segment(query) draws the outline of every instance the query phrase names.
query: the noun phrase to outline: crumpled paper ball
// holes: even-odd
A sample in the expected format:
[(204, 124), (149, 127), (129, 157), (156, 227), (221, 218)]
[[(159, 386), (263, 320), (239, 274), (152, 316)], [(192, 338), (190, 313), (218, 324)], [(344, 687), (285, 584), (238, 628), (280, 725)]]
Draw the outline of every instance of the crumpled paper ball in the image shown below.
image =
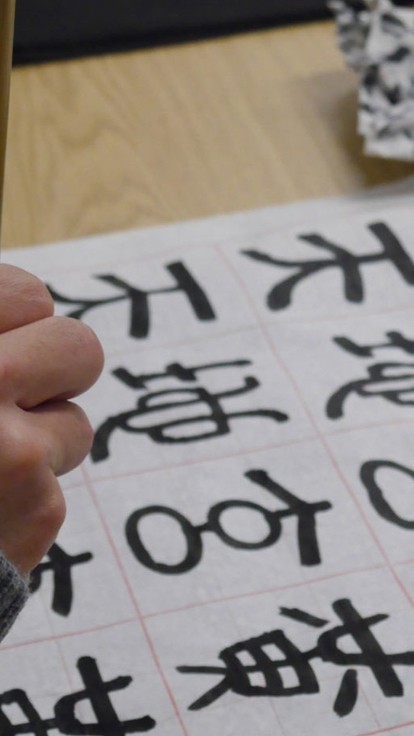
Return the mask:
[(372, 0), (362, 3), (344, 0), (331, 0), (328, 4), (336, 18), (338, 42), (349, 66), (359, 74), (360, 82), (358, 101), (358, 132), (365, 137), (365, 153), (373, 155), (410, 161), (414, 160), (414, 10), (397, 8), (388, 0)]

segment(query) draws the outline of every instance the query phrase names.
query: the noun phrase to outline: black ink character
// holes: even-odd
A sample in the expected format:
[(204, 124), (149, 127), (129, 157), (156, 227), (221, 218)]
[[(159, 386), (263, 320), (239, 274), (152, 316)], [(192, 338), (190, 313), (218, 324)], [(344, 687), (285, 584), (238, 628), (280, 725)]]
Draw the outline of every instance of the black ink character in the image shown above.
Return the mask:
[[(334, 601), (332, 608), (342, 623), (319, 635), (315, 647), (303, 652), (288, 639), (282, 630), (278, 629), (236, 644), (223, 650), (218, 654), (224, 666), (181, 666), (176, 669), (181, 673), (216, 675), (222, 676), (222, 680), (190, 705), (189, 710), (199, 710), (208, 706), (226, 693), (231, 692), (248, 697), (261, 696), (280, 697), (319, 693), (320, 689), (316, 675), (310, 663), (316, 659), (346, 668), (333, 707), (335, 713), (341, 717), (349, 715), (355, 706), (358, 695), (358, 671), (354, 667), (364, 667), (370, 670), (385, 697), (402, 697), (404, 693), (402, 684), (394, 668), (397, 665), (414, 666), (414, 651), (396, 654), (386, 654), (371, 631), (371, 627), (389, 618), (386, 614), (378, 614), (363, 618), (348, 599)], [(317, 628), (324, 628), (329, 622), (299, 609), (280, 608), (280, 614), (303, 624)], [(339, 640), (349, 636), (357, 646), (358, 651), (350, 653), (347, 645), (345, 651), (338, 647)], [(285, 685), (282, 675), (285, 670), (288, 674), (293, 670), (297, 684)], [(263, 682), (259, 685), (256, 678), (259, 673)]]
[[(230, 420), (237, 418), (255, 416), (265, 417), (277, 422), (286, 422), (289, 416), (277, 410), (260, 409), (251, 411), (227, 412), (222, 408), (222, 400), (243, 395), (259, 387), (259, 381), (251, 376), (246, 376), (242, 386), (225, 391), (214, 393), (201, 386), (189, 388), (172, 388), (159, 391), (149, 391), (138, 399), (136, 408), (109, 418), (97, 429), (91, 455), (94, 462), (105, 460), (109, 455), (109, 441), (113, 432), (118, 429), (128, 433), (144, 433), (155, 442), (163, 444), (186, 443), (223, 436), (230, 433)], [(170, 363), (164, 372), (159, 373), (134, 375), (122, 368), (113, 371), (113, 375), (129, 387), (140, 390), (147, 390), (149, 383), (160, 379), (171, 378), (187, 383), (196, 383), (200, 372), (231, 367), (242, 367), (252, 365), (249, 360), (238, 360), (196, 366), (187, 368), (178, 363)], [(159, 415), (163, 412), (168, 412), (182, 409), (182, 418), (163, 419)]]
[[(128, 734), (149, 732), (157, 724), (150, 716), (124, 721), (120, 720), (109, 697), (109, 693), (123, 690), (131, 684), (132, 678), (128, 676), (121, 676), (104, 683), (95, 659), (88, 657), (81, 657), (76, 664), (86, 689), (63, 697), (54, 705), (55, 718), (42, 719), (24, 691), (20, 689), (10, 690), (0, 695), (0, 732), (2, 736), (17, 736), (17, 734), (33, 734), (33, 736), (48, 736), (50, 730), (57, 729), (59, 733), (71, 736), (124, 736)], [(81, 722), (76, 712), (78, 703), (89, 703), (96, 718), (96, 722), (88, 723)], [(14, 724), (5, 712), (4, 706), (16, 705), (27, 720), (25, 723)]]
[[(172, 508), (164, 506), (149, 506), (138, 510), (131, 514), (126, 523), (126, 537), (133, 554), (140, 563), (155, 572), (171, 575), (183, 574), (193, 569), (200, 563), (203, 554), (202, 535), (206, 533), (214, 533), (224, 544), (239, 550), (260, 550), (276, 544), (282, 534), (282, 519), (297, 517), (297, 532), (300, 562), (304, 566), (320, 565), (321, 560), (316, 530), (316, 513), (331, 509), (331, 504), (325, 501), (310, 503), (302, 501), (275, 481), (263, 470), (251, 470), (245, 474), (248, 479), (261, 486), (287, 506), (283, 510), (271, 511), (258, 504), (241, 500), (223, 501), (211, 507), (205, 523), (195, 527), (186, 517)], [(143, 519), (157, 515), (173, 519), (177, 524), (184, 538), (186, 552), (182, 560), (174, 564), (163, 563), (153, 557), (141, 538), (139, 526)], [(222, 522), (222, 515), (234, 509), (243, 509), (261, 514), (268, 528), (268, 532), (263, 539), (255, 542), (244, 541), (229, 534), (224, 528)]]
[(146, 291), (127, 283), (125, 280), (110, 274), (97, 275), (95, 278), (117, 288), (122, 292), (119, 296), (109, 297), (105, 299), (73, 299), (62, 295), (49, 286), (49, 291), (56, 302), (69, 305), (79, 305), (79, 308), (69, 311), (67, 315), (81, 320), (89, 310), (124, 301), (130, 301), (130, 319), (129, 336), (136, 338), (144, 338), (148, 336), (150, 328), (149, 297), (159, 294), (176, 293), (181, 293), (187, 297), (197, 319), (201, 321), (209, 321), (217, 319), (215, 313), (204, 291), (190, 273), (182, 262), (174, 262), (167, 265), (166, 269), (174, 279), (175, 285)]
[(338, 419), (344, 415), (344, 403), (349, 396), (354, 393), (363, 398), (381, 397), (394, 404), (404, 406), (412, 406), (414, 402), (414, 363), (405, 363), (388, 362), (375, 364), (367, 368), (368, 377), (349, 382), (332, 394), (327, 403), (326, 408), (327, 416), (331, 419)]
[(329, 241), (319, 234), (304, 234), (298, 238), (328, 253), (330, 257), (311, 260), (283, 260), (255, 250), (242, 251), (244, 255), (252, 259), (269, 265), (294, 271), (292, 275), (272, 288), (267, 298), (267, 304), (270, 309), (276, 311), (288, 307), (291, 303), (294, 288), (302, 281), (308, 277), (326, 270), (339, 270), (342, 274), (344, 286), (344, 294), (347, 301), (360, 304), (364, 299), (364, 288), (361, 270), (362, 266), (376, 263), (387, 262), (393, 265), (404, 281), (410, 285), (414, 285), (414, 263), (388, 225), (382, 222), (378, 222), (368, 225), (368, 229), (378, 239), (382, 249), (376, 253), (356, 256), (344, 248)]
[(93, 557), (92, 553), (88, 552), (73, 556), (67, 554), (60, 546), (55, 543), (47, 553), (48, 561), (44, 560), (34, 569), (31, 575), (30, 590), (32, 594), (38, 591), (41, 585), (43, 574), (48, 571), (53, 572), (53, 585), (54, 589), (52, 601), (52, 610), (56, 613), (62, 616), (69, 616), (72, 608), (73, 596), (73, 588), (71, 568), (76, 565), (83, 564), (90, 561)]
[(383, 343), (367, 345), (361, 345), (344, 336), (333, 337), (334, 342), (340, 346), (343, 349), (358, 357), (373, 357), (376, 351), (380, 349), (393, 348), (399, 349), (407, 354), (412, 355), (414, 354), (414, 340), (407, 338), (401, 333), (398, 331), (390, 331), (385, 333), (389, 341)]
[[(337, 419), (344, 415), (344, 403), (349, 396), (354, 393), (363, 398), (377, 397), (379, 396), (392, 403), (404, 406), (414, 404), (414, 363), (408, 362), (379, 362), (367, 367), (368, 377), (349, 382), (332, 394), (327, 403), (326, 411), (328, 418)], [(375, 344), (361, 345), (344, 336), (333, 337), (334, 342), (344, 350), (360, 358), (371, 357), (380, 349), (398, 349), (409, 355), (414, 355), (414, 341), (406, 337), (399, 331), (390, 331), (386, 333), (387, 341)]]
[(403, 529), (414, 530), (414, 521), (401, 517), (394, 509), (385, 497), (384, 492), (377, 480), (377, 472), (383, 469), (391, 469), (403, 474), (414, 480), (414, 470), (392, 461), (382, 460), (372, 460), (364, 463), (361, 468), (360, 473), (360, 477), (366, 488), (372, 505), (381, 517)]

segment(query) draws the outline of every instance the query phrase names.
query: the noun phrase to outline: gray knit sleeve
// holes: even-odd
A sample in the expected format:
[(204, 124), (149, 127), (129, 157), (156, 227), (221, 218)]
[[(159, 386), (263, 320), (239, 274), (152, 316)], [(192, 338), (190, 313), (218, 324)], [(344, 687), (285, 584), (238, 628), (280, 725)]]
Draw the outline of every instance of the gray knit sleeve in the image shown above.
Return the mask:
[(29, 595), (28, 585), (25, 579), (19, 573), (12, 563), (0, 552), (0, 640), (5, 637), (24, 605)]

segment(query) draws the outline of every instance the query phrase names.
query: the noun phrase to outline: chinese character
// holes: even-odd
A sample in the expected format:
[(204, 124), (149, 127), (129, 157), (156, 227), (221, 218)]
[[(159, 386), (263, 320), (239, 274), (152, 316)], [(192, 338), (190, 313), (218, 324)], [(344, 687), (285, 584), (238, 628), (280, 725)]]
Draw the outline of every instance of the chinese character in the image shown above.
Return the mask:
[(385, 333), (388, 338), (388, 342), (378, 344), (364, 345), (360, 345), (345, 336), (334, 337), (333, 340), (337, 344), (343, 349), (359, 357), (373, 357), (375, 351), (380, 349), (393, 348), (400, 349), (404, 352), (411, 355), (414, 354), (414, 340), (404, 337), (404, 335), (398, 331), (390, 331)]
[[(318, 680), (311, 663), (314, 659), (346, 668), (333, 707), (334, 712), (340, 717), (349, 716), (358, 700), (358, 668), (364, 667), (369, 669), (385, 697), (402, 697), (404, 693), (402, 684), (394, 668), (395, 665), (414, 666), (414, 651), (387, 655), (371, 631), (371, 627), (389, 618), (386, 614), (377, 614), (363, 618), (348, 599), (341, 599), (334, 602), (331, 607), (342, 623), (320, 634), (315, 647), (303, 652), (279, 629), (264, 634), (223, 649), (218, 655), (224, 666), (181, 666), (176, 669), (182, 673), (214, 675), (221, 675), (223, 679), (190, 705), (189, 710), (199, 710), (208, 706), (229, 691), (247, 697), (260, 696), (281, 697), (320, 693)], [(297, 622), (311, 627), (322, 628), (328, 625), (328, 621), (312, 615), (300, 609), (280, 608), (280, 614)], [(350, 653), (347, 645), (345, 651), (337, 646), (341, 638), (350, 637), (357, 646), (358, 651)], [(282, 673), (290, 674), (293, 670), (296, 683), (285, 686)]]
[(384, 460), (372, 460), (366, 462), (362, 465), (360, 473), (361, 479), (367, 490), (369, 498), (373, 506), (380, 516), (386, 520), (402, 528), (410, 530), (414, 530), (414, 521), (401, 517), (394, 509), (385, 497), (384, 492), (377, 481), (377, 475), (378, 471), (385, 468), (395, 470), (406, 475), (414, 481), (414, 470), (395, 462)]
[(130, 319), (129, 336), (136, 338), (144, 338), (148, 336), (150, 328), (149, 297), (154, 295), (180, 292), (186, 296), (198, 320), (203, 321), (210, 321), (216, 319), (215, 313), (205, 293), (181, 261), (167, 264), (166, 269), (174, 277), (175, 285), (145, 291), (129, 284), (124, 280), (111, 274), (103, 275), (98, 275), (94, 277), (121, 290), (122, 294), (104, 299), (73, 299), (62, 295), (49, 286), (49, 291), (56, 302), (69, 305), (79, 305), (79, 307), (67, 313), (68, 316), (80, 319), (89, 311), (96, 308), (125, 301), (130, 301)]
[[(242, 385), (232, 389), (214, 393), (200, 385), (189, 388), (174, 388), (157, 391), (149, 391), (138, 399), (135, 409), (110, 417), (102, 423), (96, 432), (91, 454), (92, 460), (98, 462), (106, 459), (109, 455), (109, 441), (113, 432), (118, 429), (128, 433), (145, 434), (155, 442), (163, 444), (186, 443), (209, 439), (230, 434), (230, 420), (255, 416), (265, 417), (276, 422), (284, 422), (288, 420), (288, 416), (280, 411), (268, 409), (259, 409), (250, 411), (226, 412), (222, 405), (223, 400), (243, 395), (259, 387), (259, 381), (251, 376), (246, 376)], [(197, 383), (200, 372), (233, 367), (242, 367), (252, 365), (249, 360), (238, 360), (203, 365), (187, 368), (178, 363), (170, 363), (162, 373), (133, 375), (123, 368), (113, 371), (113, 375), (129, 387), (141, 390), (147, 389), (149, 383), (168, 377), (187, 383)], [(169, 418), (167, 415), (164, 420), (159, 416), (163, 412), (167, 413), (182, 409), (182, 416)], [(189, 414), (187, 409), (192, 409), (193, 413)]]
[[(23, 733), (35, 736), (48, 736), (50, 730), (57, 729), (60, 733), (70, 736), (125, 736), (132, 733), (142, 733), (152, 730), (157, 723), (149, 716), (125, 721), (120, 720), (109, 697), (109, 693), (123, 690), (131, 684), (132, 678), (125, 675), (104, 683), (95, 659), (89, 657), (81, 657), (76, 664), (86, 689), (66, 696), (58, 700), (54, 707), (55, 717), (47, 719), (41, 717), (23, 690), (19, 689), (10, 690), (0, 695), (0, 732), (2, 736), (16, 736)], [(84, 702), (89, 703), (97, 720), (92, 723), (85, 723), (79, 720), (76, 711), (78, 704)], [(25, 723), (13, 724), (4, 711), (4, 706), (16, 705), (27, 720)]]
[[(353, 393), (365, 398), (380, 396), (386, 400), (399, 405), (412, 405), (414, 401), (413, 390), (414, 364), (409, 362), (384, 362), (373, 364), (367, 367), (368, 377), (349, 382), (336, 391), (327, 402), (327, 416), (332, 419), (343, 417), (345, 400)], [(409, 355), (414, 354), (414, 341), (406, 337), (400, 331), (390, 331), (386, 333), (387, 341), (375, 344), (361, 345), (344, 336), (333, 337), (334, 342), (345, 351), (362, 358), (371, 357), (380, 349), (398, 349)]]
[[(302, 501), (275, 481), (263, 470), (251, 470), (245, 474), (248, 479), (261, 486), (287, 506), (283, 510), (271, 511), (258, 504), (241, 500), (233, 500), (223, 501), (212, 506), (208, 513), (206, 522), (197, 526), (193, 525), (187, 518), (173, 508), (159, 505), (145, 507), (132, 513), (126, 522), (126, 537), (133, 554), (140, 563), (155, 572), (172, 575), (187, 573), (200, 563), (203, 553), (202, 535), (205, 533), (214, 534), (226, 545), (239, 550), (255, 550), (264, 549), (278, 542), (282, 532), (282, 519), (297, 517), (297, 532), (300, 562), (304, 566), (320, 565), (321, 560), (316, 531), (316, 514), (321, 511), (327, 511), (332, 507), (330, 503), (325, 501), (310, 503)], [(174, 520), (178, 525), (183, 536), (186, 553), (182, 561), (174, 564), (163, 563), (153, 557), (141, 538), (139, 527), (141, 521), (152, 516), (163, 516)], [(233, 536), (224, 529), (221, 515), (235, 509), (244, 509), (261, 515), (267, 526), (267, 532), (263, 538), (255, 542), (242, 540)]]
[(47, 571), (53, 571), (53, 584), (54, 590), (52, 602), (52, 610), (62, 616), (67, 616), (71, 613), (73, 598), (73, 588), (71, 568), (76, 565), (83, 564), (90, 561), (94, 556), (88, 552), (73, 556), (69, 555), (59, 546), (55, 543), (50, 549), (47, 554), (49, 561), (42, 561), (33, 571), (31, 575), (30, 592), (33, 594), (40, 588), (43, 574)]
[(414, 363), (403, 363), (388, 362), (384, 363), (377, 363), (367, 368), (368, 377), (349, 382), (332, 394), (327, 403), (326, 410), (327, 416), (331, 419), (338, 419), (344, 415), (344, 403), (349, 396), (354, 393), (363, 398), (381, 397), (394, 404), (404, 406), (410, 406), (414, 404)]
[(242, 251), (244, 255), (254, 260), (277, 267), (287, 269), (293, 272), (290, 276), (273, 287), (267, 297), (267, 304), (270, 309), (276, 311), (288, 307), (291, 303), (294, 289), (297, 285), (308, 277), (326, 271), (338, 271), (342, 273), (344, 288), (344, 294), (347, 301), (360, 304), (364, 299), (364, 286), (361, 271), (361, 266), (385, 262), (392, 264), (405, 282), (410, 285), (414, 285), (414, 264), (396, 236), (384, 222), (371, 223), (368, 228), (380, 243), (381, 248), (378, 252), (359, 256), (354, 255), (344, 248), (331, 242), (317, 234), (307, 234), (299, 236), (300, 239), (328, 253), (329, 257), (324, 257), (313, 260), (282, 260), (255, 250)]

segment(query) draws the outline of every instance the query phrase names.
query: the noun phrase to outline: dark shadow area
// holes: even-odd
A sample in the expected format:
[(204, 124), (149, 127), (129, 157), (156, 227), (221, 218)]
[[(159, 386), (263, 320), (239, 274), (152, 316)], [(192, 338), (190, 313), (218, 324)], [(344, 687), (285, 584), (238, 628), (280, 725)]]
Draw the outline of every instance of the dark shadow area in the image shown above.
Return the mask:
[[(14, 64), (23, 64), (128, 50), (184, 42), (245, 31), (325, 18), (331, 16), (323, 0), (239, 0), (123, 0), (17, 0)], [(409, 4), (406, 0), (397, 4)]]

